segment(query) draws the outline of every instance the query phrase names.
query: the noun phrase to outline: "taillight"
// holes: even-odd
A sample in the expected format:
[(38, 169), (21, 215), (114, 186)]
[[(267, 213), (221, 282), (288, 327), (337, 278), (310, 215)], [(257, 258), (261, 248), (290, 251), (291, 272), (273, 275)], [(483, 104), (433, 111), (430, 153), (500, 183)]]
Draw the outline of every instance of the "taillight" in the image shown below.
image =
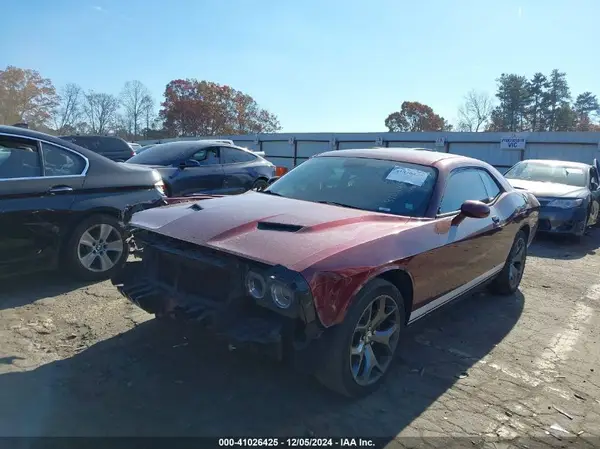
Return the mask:
[(163, 196), (167, 196), (166, 191), (166, 187), (163, 181), (162, 180), (155, 183), (155, 187)]
[(279, 166), (276, 166), (275, 172), (275, 176), (282, 176), (286, 173), (288, 172), (288, 168)]

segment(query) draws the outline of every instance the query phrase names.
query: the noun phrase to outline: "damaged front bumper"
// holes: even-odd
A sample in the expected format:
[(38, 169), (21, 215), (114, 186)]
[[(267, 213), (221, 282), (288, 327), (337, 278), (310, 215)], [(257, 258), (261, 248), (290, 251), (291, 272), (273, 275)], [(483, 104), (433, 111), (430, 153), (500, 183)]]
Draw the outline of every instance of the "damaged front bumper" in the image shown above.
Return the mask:
[(570, 209), (561, 209), (547, 206), (541, 208), (540, 212), (538, 230), (539, 233), (565, 234), (582, 235), (585, 233), (587, 220), (587, 210), (582, 207), (578, 207)]
[[(145, 231), (136, 232), (136, 241), (140, 242), (144, 249), (141, 261), (130, 262), (111, 280), (120, 293), (144, 310), (161, 318), (167, 318), (191, 320), (203, 325), (236, 347), (250, 346), (257, 347), (278, 359), (282, 359), (287, 349), (303, 349), (322, 332), (317, 322), (310, 288), (301, 275), (281, 266), (268, 266), (224, 253)], [(248, 294), (245, 280), (249, 270), (264, 273), (265, 278), (287, 285), (293, 292), (293, 302), (289, 308), (282, 309), (266, 297), (258, 301)]]

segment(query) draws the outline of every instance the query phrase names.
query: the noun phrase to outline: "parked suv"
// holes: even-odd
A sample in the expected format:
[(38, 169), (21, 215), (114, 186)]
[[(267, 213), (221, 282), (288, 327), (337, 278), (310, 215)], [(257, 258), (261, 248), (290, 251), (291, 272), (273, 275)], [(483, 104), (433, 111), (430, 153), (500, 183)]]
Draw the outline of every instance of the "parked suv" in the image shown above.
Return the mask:
[(117, 162), (123, 162), (135, 155), (133, 148), (124, 140), (118, 137), (114, 136), (84, 135), (72, 135), (70, 136), (61, 136), (60, 138), (71, 142), (95, 152)]
[(114, 162), (67, 141), (45, 134), (17, 127), (0, 126), (0, 277), (59, 267), (63, 267), (76, 277), (92, 280), (109, 278), (122, 266), (128, 255), (127, 235), (124, 230), (124, 223), (133, 211), (164, 204), (163, 184), (159, 174), (154, 170)]

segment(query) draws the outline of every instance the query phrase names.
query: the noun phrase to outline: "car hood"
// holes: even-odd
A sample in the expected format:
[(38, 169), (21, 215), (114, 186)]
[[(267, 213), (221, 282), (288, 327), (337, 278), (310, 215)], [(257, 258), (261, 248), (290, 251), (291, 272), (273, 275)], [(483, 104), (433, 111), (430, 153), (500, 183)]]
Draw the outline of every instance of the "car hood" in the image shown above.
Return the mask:
[(587, 191), (586, 187), (581, 187), (563, 184), (546, 182), (522, 180), (520, 179), (510, 179), (509, 177), (508, 181), (514, 188), (526, 190), (538, 197), (576, 197), (586, 193)]
[(347, 249), (423, 223), (421, 220), (285, 198), (250, 191), (240, 195), (189, 202), (139, 212), (133, 216), (131, 222), (133, 226), (191, 243), (221, 250), (265, 263), (285, 266), (298, 272), (325, 258)]

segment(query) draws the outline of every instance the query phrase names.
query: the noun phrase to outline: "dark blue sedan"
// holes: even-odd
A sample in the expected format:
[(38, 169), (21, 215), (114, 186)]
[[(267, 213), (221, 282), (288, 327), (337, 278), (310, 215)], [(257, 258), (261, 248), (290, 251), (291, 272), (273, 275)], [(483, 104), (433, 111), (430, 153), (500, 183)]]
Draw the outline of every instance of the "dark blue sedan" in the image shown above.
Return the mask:
[(165, 184), (168, 196), (183, 196), (200, 193), (209, 194), (238, 194), (252, 189), (261, 190), (267, 187), (269, 179), (275, 176), (276, 167), (258, 153), (230, 144), (225, 141), (207, 140), (181, 141), (158, 144), (130, 158), (126, 163), (141, 165), (156, 169), (161, 175)]
[(592, 165), (576, 162), (552, 160), (525, 160), (512, 167), (504, 176), (514, 188), (528, 190), (536, 196), (541, 206), (540, 211), (538, 232), (570, 234), (580, 237), (586, 232), (587, 228), (598, 223), (600, 208), (600, 195), (599, 164), (595, 159)]

